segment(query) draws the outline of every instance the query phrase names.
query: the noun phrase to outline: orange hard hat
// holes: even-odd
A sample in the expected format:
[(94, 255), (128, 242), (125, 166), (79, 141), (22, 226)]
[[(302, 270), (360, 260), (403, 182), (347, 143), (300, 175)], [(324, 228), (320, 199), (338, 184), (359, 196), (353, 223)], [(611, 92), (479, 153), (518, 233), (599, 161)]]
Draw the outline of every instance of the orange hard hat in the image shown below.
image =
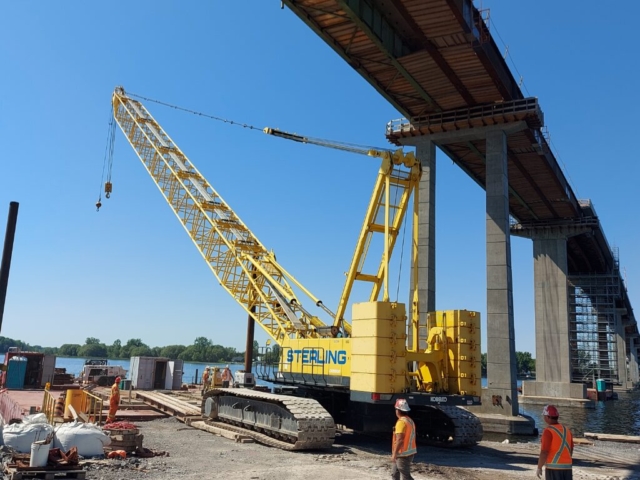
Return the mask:
[(115, 383), (120, 383), (121, 381), (121, 376), (120, 378), (119, 376), (115, 378)]
[(546, 405), (543, 410), (542, 415), (544, 416), (555, 417), (559, 417), (559, 413), (556, 407), (552, 405)]

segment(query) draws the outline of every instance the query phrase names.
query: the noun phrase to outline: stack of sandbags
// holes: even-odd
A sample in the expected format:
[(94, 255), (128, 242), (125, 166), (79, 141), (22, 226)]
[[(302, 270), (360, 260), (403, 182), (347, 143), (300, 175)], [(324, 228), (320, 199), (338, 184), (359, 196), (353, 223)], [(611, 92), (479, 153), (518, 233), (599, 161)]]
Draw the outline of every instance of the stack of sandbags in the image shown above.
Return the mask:
[(46, 414), (41, 413), (23, 417), (22, 423), (17, 423), (9, 425), (5, 425), (2, 430), (2, 436), (4, 444), (12, 448), (21, 453), (30, 453), (31, 449), (31, 444), (35, 442), (44, 440), (53, 433), (53, 427), (47, 423)]
[(95, 425), (86, 423), (81, 423), (77, 422), (66, 423), (56, 428), (54, 443), (54, 447), (66, 452), (73, 447), (77, 447), (78, 454), (84, 457), (104, 456), (104, 447), (109, 445), (111, 441), (110, 437), (103, 432), (101, 428)]

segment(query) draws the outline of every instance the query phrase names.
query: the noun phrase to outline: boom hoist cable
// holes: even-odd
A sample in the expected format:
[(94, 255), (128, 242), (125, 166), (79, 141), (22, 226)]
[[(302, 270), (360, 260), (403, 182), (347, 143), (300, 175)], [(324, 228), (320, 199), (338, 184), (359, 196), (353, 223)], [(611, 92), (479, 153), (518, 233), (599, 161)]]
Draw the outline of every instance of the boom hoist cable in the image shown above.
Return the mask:
[[(127, 92), (127, 96), (154, 103), (177, 110), (220, 122), (254, 131), (259, 131), (272, 136), (302, 143), (326, 147), (348, 152), (377, 157), (381, 157), (385, 154), (391, 154), (397, 157), (401, 149), (392, 154), (389, 150), (375, 147), (304, 136), (269, 127), (262, 128), (249, 124), (193, 110), (133, 93)], [(112, 112), (110, 112), (109, 126), (98, 201), (95, 203), (98, 212), (102, 205), (102, 186), (104, 182), (105, 197), (109, 199), (112, 192), (111, 177), (114, 151), (115, 129), (116, 124)], [(105, 183), (105, 170), (107, 173)]]
[[(314, 325), (316, 332), (322, 335), (331, 331), (331, 336), (336, 336), (340, 331), (348, 337), (351, 333), (351, 325), (343, 318), (355, 281), (367, 283), (371, 286), (370, 301), (374, 301), (381, 294), (385, 302), (389, 300), (389, 261), (398, 236), (401, 236), (402, 248), (403, 253), (406, 229), (405, 214), (410, 208), (409, 199), (416, 188), (421, 172), (420, 163), (412, 152), (405, 153), (400, 149), (393, 151), (387, 149), (322, 139), (300, 135), (273, 128), (259, 128), (253, 125), (207, 114), (127, 92), (120, 87), (114, 92), (115, 103), (130, 102), (126, 99), (133, 97), (206, 118), (300, 143), (315, 145), (368, 156), (381, 158), (382, 163), (364, 223), (356, 246), (356, 250), (349, 270), (346, 274), (346, 280), (337, 310), (334, 314), (319, 301), (311, 296), (318, 307), (322, 308), (333, 320), (333, 325), (325, 326), (318, 324)], [(375, 234), (382, 234), (384, 246), (381, 256), (376, 263), (366, 265), (365, 260)], [(108, 177), (104, 188), (108, 198), (111, 191), (111, 170), (113, 151), (113, 137), (110, 122), (110, 131), (104, 169), (108, 169)], [(308, 318), (315, 318), (293, 299), (291, 305)], [(289, 323), (294, 312), (285, 312)], [(295, 280), (279, 266), (280, 271), (290, 279)], [(284, 298), (278, 298), (278, 304), (288, 304)], [(399, 293), (400, 279), (396, 293), (396, 302)], [(136, 150), (136, 141), (129, 139)], [(265, 278), (269, 276), (269, 272), (263, 271)], [(401, 272), (403, 259), (401, 254), (400, 267)], [(118, 112), (114, 112), (114, 118), (118, 119)], [(306, 291), (296, 280), (296, 285)], [(143, 123), (148, 121), (143, 118)], [(133, 127), (128, 127), (127, 132)]]
[[(96, 211), (99, 211), (102, 205), (102, 195), (103, 183), (104, 185), (105, 198), (109, 199), (112, 192), (112, 184), (111, 180), (112, 172), (115, 137), (115, 132), (116, 122), (110, 109), (109, 116), (110, 117), (104, 158), (103, 163), (102, 174), (100, 184), (98, 201), (96, 203)], [(105, 179), (105, 170), (106, 172), (106, 182)]]
[(205, 113), (164, 102), (133, 93), (127, 92), (127, 96), (154, 103), (205, 118), (255, 131), (260, 131), (266, 134), (273, 136), (298, 142), (336, 149), (348, 152), (372, 156), (381, 156), (382, 152), (388, 152), (388, 149), (336, 141), (299, 135), (270, 127), (262, 128), (249, 124)]

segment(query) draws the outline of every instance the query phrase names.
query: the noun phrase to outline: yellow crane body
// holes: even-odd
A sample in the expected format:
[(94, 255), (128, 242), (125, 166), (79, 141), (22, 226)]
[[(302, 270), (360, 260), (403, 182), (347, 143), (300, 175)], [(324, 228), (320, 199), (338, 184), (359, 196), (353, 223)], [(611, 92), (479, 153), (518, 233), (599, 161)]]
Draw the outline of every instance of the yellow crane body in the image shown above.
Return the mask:
[[(417, 209), (421, 166), (412, 153), (394, 152), (349, 147), (349, 151), (380, 158), (381, 164), (338, 305), (334, 313), (276, 261), (275, 253), (268, 251), (142, 105), (117, 87), (112, 98), (114, 118), (141, 161), (220, 284), (278, 345), (280, 359), (269, 378), (278, 387), (273, 390), (292, 389), (296, 401), (291, 396), (212, 386), (203, 396), (203, 414), (207, 421), (221, 421), (247, 428), (258, 441), (288, 449), (322, 448), (332, 444), (336, 422), (360, 431), (388, 431), (393, 420), (393, 404), (398, 397), (408, 399), (421, 436), (439, 444), (460, 445), (474, 444), (482, 438), (482, 428), (476, 417), (459, 406), (480, 405), (480, 314), (462, 309), (428, 313), (426, 326), (419, 323), (417, 263)], [(412, 212), (412, 302), (408, 313), (404, 304), (389, 300), (389, 263), (407, 213)], [(367, 301), (353, 304), (351, 322), (344, 317), (355, 282), (363, 282), (371, 288)], [(294, 135), (274, 129), (265, 129), (265, 133), (305, 143), (334, 147), (330, 142)], [(320, 311), (313, 313), (302, 304), (308, 301)]]
[(364, 302), (353, 305), (352, 335), (348, 338), (286, 339), (281, 346), (281, 358), (278, 368), (278, 377), (285, 382), (305, 384), (310, 381), (331, 387), (349, 387), (353, 398), (367, 401), (381, 394), (400, 394), (411, 391), (478, 397), (481, 393), (480, 332), (480, 317), (478, 313), (464, 310), (432, 312), (429, 316), (428, 336), (422, 339), (428, 347), (421, 351), (411, 351), (405, 347), (407, 338), (405, 304), (389, 302)]

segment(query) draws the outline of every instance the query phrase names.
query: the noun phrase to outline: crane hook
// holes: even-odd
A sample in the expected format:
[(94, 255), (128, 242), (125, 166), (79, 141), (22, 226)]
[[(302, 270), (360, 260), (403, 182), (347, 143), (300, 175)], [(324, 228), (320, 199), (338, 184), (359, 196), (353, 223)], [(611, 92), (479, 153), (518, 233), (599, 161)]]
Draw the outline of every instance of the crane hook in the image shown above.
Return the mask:
[(96, 206), (96, 211), (99, 212), (100, 207), (101, 209), (102, 204), (100, 200), (97, 200), (99, 201), (95, 204)]

